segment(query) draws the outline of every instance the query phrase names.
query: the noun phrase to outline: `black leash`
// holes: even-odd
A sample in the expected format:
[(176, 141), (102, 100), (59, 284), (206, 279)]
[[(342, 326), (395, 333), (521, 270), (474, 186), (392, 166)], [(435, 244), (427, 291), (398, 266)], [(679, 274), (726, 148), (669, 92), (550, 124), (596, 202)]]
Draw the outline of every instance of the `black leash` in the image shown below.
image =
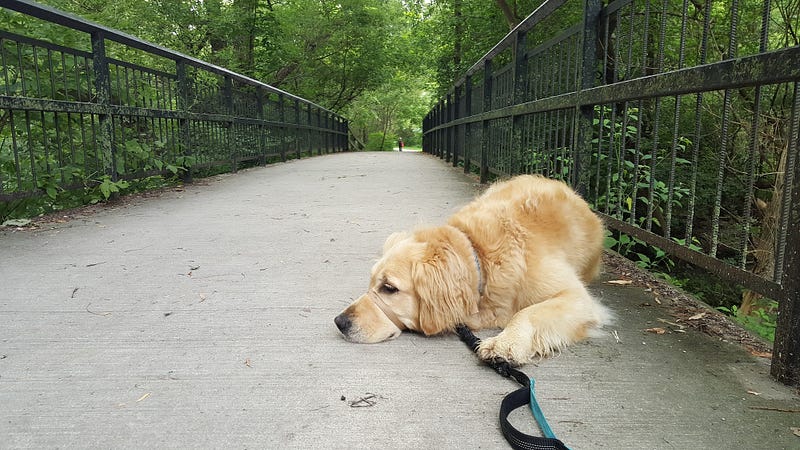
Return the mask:
[[(505, 438), (514, 449), (521, 450), (569, 450), (564, 443), (554, 437), (541, 437), (529, 435), (521, 432), (512, 426), (508, 420), (508, 415), (514, 410), (523, 406), (530, 405), (538, 424), (543, 431), (545, 435), (553, 435), (541, 412), (533, 394), (532, 380), (522, 372), (514, 368), (506, 361), (493, 361), (485, 363), (505, 378), (513, 378), (523, 387), (510, 393), (502, 400), (499, 415), (501, 430)], [(473, 352), (477, 352), (481, 340), (476, 337), (466, 325), (457, 325), (456, 331), (461, 339)]]

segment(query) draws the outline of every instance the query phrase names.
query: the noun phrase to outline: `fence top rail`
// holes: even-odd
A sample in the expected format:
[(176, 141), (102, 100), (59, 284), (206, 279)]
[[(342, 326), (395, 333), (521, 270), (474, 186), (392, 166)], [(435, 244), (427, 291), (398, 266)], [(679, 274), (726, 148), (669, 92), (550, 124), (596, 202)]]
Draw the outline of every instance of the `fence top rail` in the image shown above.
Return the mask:
[(492, 59), (514, 43), (519, 34), (528, 31), (563, 5), (568, 0), (546, 0), (537, 8), (523, 20), (481, 58), (454, 84), (454, 88), (460, 86), (465, 83), (467, 77), (477, 72), (483, 68), (486, 61)]
[(46, 5), (39, 4), (31, 0), (3, 0), (2, 7), (43, 20), (90, 34), (100, 33), (103, 38), (162, 57), (178, 62), (182, 62), (244, 83), (256, 86), (270, 92), (292, 100), (297, 100), (319, 110), (338, 116), (339, 115), (310, 101), (246, 76), (221, 67), (138, 38), (118, 30), (113, 29)]

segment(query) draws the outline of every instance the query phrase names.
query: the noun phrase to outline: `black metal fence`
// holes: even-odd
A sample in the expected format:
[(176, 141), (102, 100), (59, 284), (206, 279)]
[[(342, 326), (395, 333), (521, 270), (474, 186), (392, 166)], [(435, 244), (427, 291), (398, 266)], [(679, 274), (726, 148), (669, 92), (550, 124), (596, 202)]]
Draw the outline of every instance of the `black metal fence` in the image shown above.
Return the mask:
[(83, 50), (18, 34), (5, 22), (0, 29), (0, 202), (11, 201), (122, 180), (140, 179), (159, 174), (191, 176), (193, 172), (207, 168), (235, 171), (242, 163), (261, 164), (274, 160), (347, 150), (348, 121), (313, 103), (247, 77), (59, 11), (26, 0), (6, 0), (1, 3), (7, 15), (22, 13), (27, 21), (36, 21), (61, 30), (67, 42), (83, 42)]
[(638, 239), (779, 302), (772, 374), (785, 383), (800, 384), (800, 166), (798, 162), (800, 118), (800, 50), (796, 30), (800, 29), (800, 14), (796, 2), (625, 0), (608, 2), (548, 0), (476, 63), (424, 119), (424, 150), (478, 172), (482, 179), (524, 173), (539, 173), (566, 180), (578, 189), (619, 236), (618, 248), (631, 245)]

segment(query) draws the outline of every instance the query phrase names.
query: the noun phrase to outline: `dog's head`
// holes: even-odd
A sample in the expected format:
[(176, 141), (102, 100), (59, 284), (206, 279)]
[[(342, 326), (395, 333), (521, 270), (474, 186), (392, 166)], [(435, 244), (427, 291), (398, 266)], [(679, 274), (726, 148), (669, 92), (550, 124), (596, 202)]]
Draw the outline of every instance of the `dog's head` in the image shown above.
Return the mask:
[(405, 329), (431, 335), (450, 330), (470, 315), (476, 313), (479, 298), (478, 287), (478, 274), (469, 239), (454, 227), (447, 226), (417, 230), (413, 233), (395, 233), (386, 240), (382, 256), (373, 267), (368, 291), (359, 298), (333, 320), (347, 340), (362, 343), (373, 343), (395, 338)]

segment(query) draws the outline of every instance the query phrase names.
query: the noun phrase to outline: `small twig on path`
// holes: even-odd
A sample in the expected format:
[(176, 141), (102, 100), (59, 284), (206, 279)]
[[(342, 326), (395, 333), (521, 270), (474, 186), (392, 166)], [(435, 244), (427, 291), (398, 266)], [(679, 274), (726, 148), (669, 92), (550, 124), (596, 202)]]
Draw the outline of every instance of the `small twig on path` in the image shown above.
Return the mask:
[(369, 394), (364, 397), (360, 397), (359, 399), (355, 400), (349, 402), (349, 406), (353, 408), (366, 407), (371, 407), (376, 405), (378, 397), (374, 394)]
[(103, 316), (107, 316), (111, 315), (111, 312), (105, 312), (101, 313), (92, 311), (88, 308), (91, 304), (92, 303), (88, 303), (85, 308), (86, 311), (94, 315)]
[(800, 413), (800, 409), (789, 409), (773, 407), (769, 407), (751, 406), (750, 409), (756, 410), (775, 411), (779, 412), (796, 413)]

